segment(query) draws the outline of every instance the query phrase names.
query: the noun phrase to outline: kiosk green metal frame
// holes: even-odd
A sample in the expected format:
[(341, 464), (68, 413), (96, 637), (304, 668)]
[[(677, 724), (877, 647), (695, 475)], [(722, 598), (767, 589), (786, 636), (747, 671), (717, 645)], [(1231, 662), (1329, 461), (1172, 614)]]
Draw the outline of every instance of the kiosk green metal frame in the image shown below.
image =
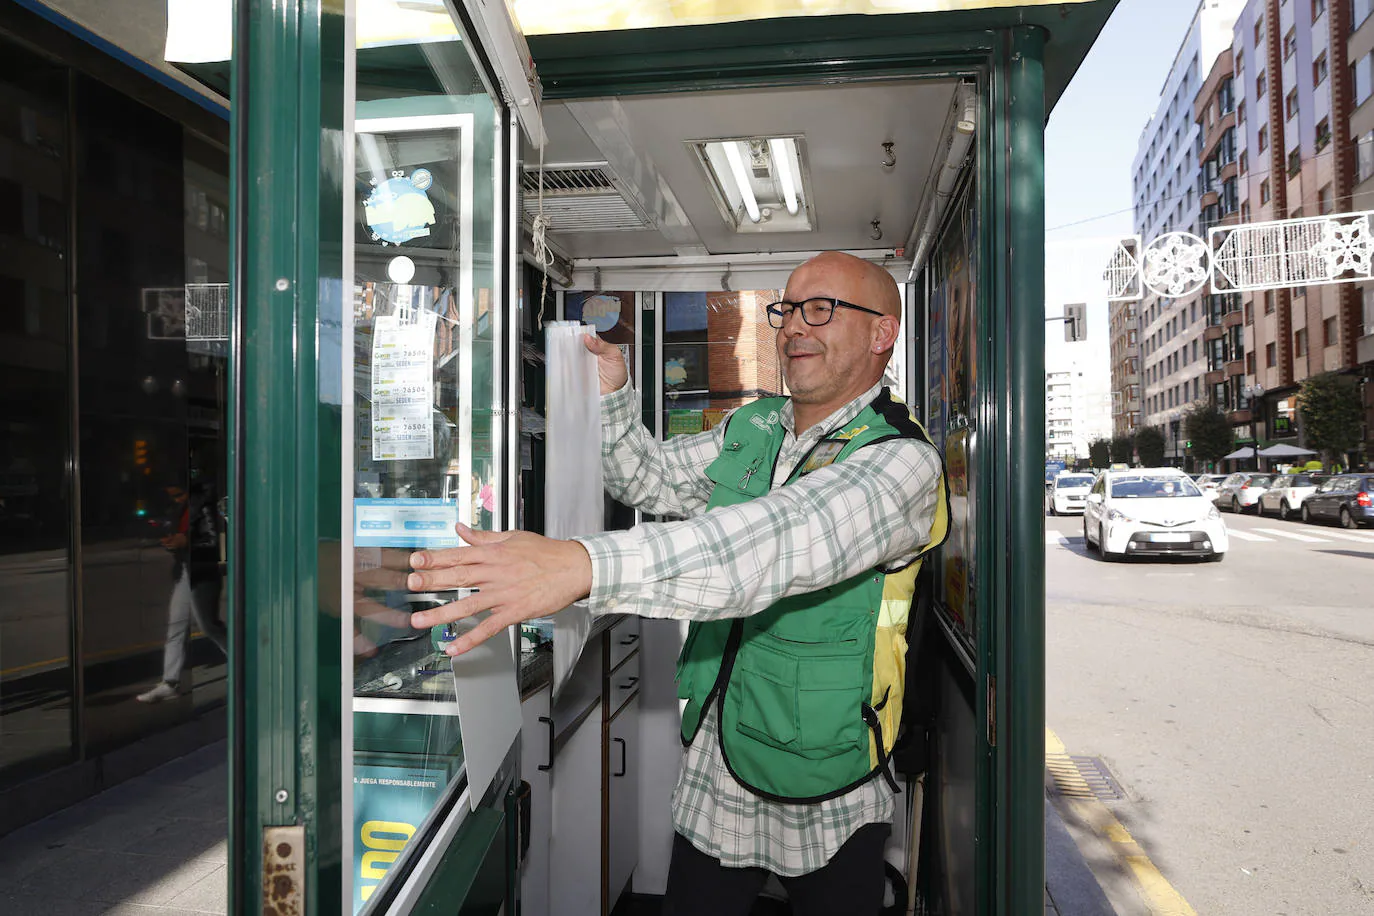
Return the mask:
[[(352, 293), (344, 288), (343, 199), (352, 178), (333, 167), (343, 138), (351, 35), (343, 4), (329, 0), (238, 0), (232, 83), (234, 175), (233, 388), (231, 530), (231, 913), (284, 912), (332, 914), (344, 911), (347, 863), (342, 861), (343, 667), (340, 631), (341, 429), (339, 407), (321, 394), (338, 368), (322, 329), (341, 320)], [(960, 729), (976, 737), (975, 902), (959, 911), (1012, 916), (1037, 911), (1043, 902), (1044, 594), (1041, 460), (1043, 456), (1044, 124), (1051, 109), (1116, 4), (1114, 0), (1080, 2), (893, 15), (808, 18), (529, 38), (547, 98), (571, 98), (822, 83), (893, 76), (961, 76), (977, 81), (981, 120), (973, 184), (980, 227), (976, 357), (980, 366), (970, 405), (978, 427), (975, 551), (980, 612), (975, 638), (962, 651), (974, 708)], [(417, 908), (429, 912), (441, 898), (449, 913), (497, 867), (512, 870), (508, 828), (499, 805), (446, 850)], [(519, 300), (508, 288), (495, 307), (514, 313)]]

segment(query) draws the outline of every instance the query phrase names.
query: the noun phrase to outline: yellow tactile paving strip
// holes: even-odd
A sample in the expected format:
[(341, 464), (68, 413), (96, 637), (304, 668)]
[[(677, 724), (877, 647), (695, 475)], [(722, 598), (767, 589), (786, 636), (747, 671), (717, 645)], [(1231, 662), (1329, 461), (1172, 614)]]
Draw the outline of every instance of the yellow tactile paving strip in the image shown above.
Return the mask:
[(1097, 798), (1067, 753), (1064, 744), (1051, 729), (1046, 728), (1045, 739), (1046, 766), (1058, 789), (1063, 805), (1078, 822), (1088, 827), (1104, 840), (1135, 883), (1139, 893), (1154, 916), (1197, 916), (1196, 911), (1162, 874), (1145, 852), (1105, 804)]

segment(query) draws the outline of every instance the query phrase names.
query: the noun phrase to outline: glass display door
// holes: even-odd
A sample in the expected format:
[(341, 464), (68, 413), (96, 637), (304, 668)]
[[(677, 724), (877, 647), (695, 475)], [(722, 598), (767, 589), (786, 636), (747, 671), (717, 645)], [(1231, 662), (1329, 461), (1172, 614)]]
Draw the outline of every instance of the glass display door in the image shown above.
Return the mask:
[[(303, 913), (408, 913), (442, 894), (447, 911), (466, 912), (466, 899), (502, 903), (515, 866), (508, 842), (520, 715), (517, 658), (508, 640), (453, 662), (442, 650), (460, 627), (414, 628), (410, 614), (460, 598), (457, 592), (411, 593), (406, 584), (413, 550), (459, 546), (456, 523), (487, 531), (509, 527), (515, 424), (510, 380), (515, 308), (509, 186), (515, 138), (511, 117), (476, 55), (464, 17), (447, 5), (382, 2), (334, 4), (302, 0), (300, 19), (240, 16), (237, 104), (239, 212), (235, 238), (243, 254), (236, 295), (235, 507), (233, 608), (240, 622), (235, 671), (233, 844), (233, 912), (256, 912), (279, 898), (301, 901)], [(284, 103), (283, 79), (297, 79), (306, 104)]]

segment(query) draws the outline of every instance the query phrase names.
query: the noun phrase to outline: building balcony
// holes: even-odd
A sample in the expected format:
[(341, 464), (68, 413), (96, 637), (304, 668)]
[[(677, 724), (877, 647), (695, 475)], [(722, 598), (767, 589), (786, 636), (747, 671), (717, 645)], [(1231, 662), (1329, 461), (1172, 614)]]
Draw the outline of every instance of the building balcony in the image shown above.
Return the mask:
[(1359, 338), (1356, 342), (1356, 354), (1357, 362), (1362, 363), (1367, 363), (1374, 362), (1374, 333), (1370, 333)]
[(1207, 342), (1223, 338), (1225, 335), (1225, 329), (1220, 325), (1210, 325), (1203, 330), (1203, 340)]
[(1225, 379), (1225, 372), (1222, 370), (1213, 370), (1204, 374), (1204, 384), (1210, 387), (1222, 383)]
[(1214, 205), (1219, 205), (1219, 193), (1217, 189), (1203, 191), (1200, 200), (1200, 206), (1203, 208)]
[(1204, 161), (1212, 157), (1216, 151), (1227, 129), (1236, 127), (1236, 114), (1234, 108), (1213, 122), (1212, 126), (1206, 129), (1203, 139), (1202, 150), (1199, 160)]
[(1237, 410), (1229, 410), (1226, 414), (1227, 421), (1233, 425), (1247, 424), (1251, 422), (1252, 418), (1250, 409), (1246, 408)]
[(1245, 376), (1245, 364), (1243, 359), (1236, 359), (1226, 363), (1224, 371), (1227, 377)]
[(1228, 329), (1234, 327), (1241, 327), (1244, 323), (1244, 313), (1243, 309), (1237, 309), (1226, 314), (1223, 318), (1222, 323), (1222, 327)]

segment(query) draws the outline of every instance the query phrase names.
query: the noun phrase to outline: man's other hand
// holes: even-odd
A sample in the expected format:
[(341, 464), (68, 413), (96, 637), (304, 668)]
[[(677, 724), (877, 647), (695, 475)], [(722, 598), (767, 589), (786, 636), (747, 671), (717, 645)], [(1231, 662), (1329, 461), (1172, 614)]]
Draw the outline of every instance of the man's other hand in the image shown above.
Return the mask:
[(410, 558), (415, 571), (408, 576), (407, 587), (417, 592), (462, 588), (480, 590), (475, 594), (443, 606), (411, 614), (411, 625), (417, 629), (450, 623), (490, 610), (491, 614), (444, 649), (451, 656), (461, 655), (510, 626), (559, 611), (591, 593), (592, 563), (584, 547), (576, 541), (558, 540), (527, 532), (478, 532), (460, 524), (456, 530), (469, 547), (417, 551)]
[(617, 346), (588, 333), (583, 339), (588, 350), (596, 356), (601, 395), (605, 396), (621, 389), (628, 380), (628, 372), (623, 354)]

